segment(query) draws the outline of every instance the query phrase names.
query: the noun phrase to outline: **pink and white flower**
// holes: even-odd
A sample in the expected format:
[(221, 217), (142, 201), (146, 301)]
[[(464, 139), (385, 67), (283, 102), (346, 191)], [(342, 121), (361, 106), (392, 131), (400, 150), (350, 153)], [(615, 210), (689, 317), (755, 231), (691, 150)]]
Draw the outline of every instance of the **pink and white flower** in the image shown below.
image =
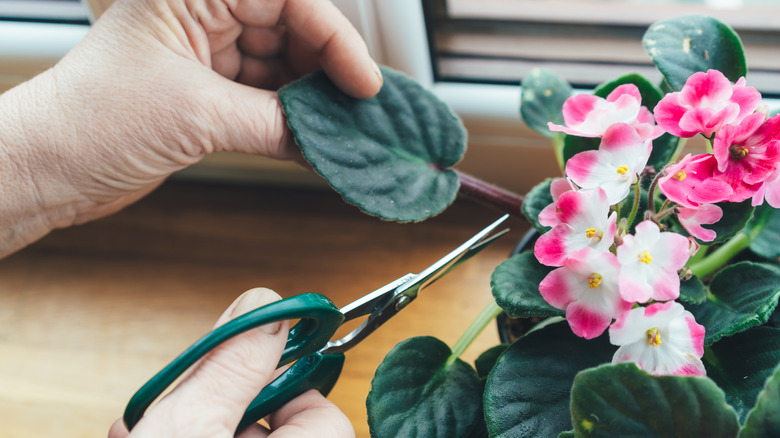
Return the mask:
[(558, 224), (557, 209), (558, 211), (557, 202), (560, 196), (564, 193), (575, 189), (570, 182), (565, 178), (557, 178), (551, 182), (550, 190), (553, 201), (554, 202), (547, 206), (538, 214), (538, 220), (541, 225), (549, 227), (553, 227)]
[(625, 84), (617, 87), (605, 99), (594, 95), (580, 94), (571, 97), (565, 101), (562, 110), (565, 126), (548, 123), (549, 130), (560, 131), (570, 135), (585, 137), (601, 137), (609, 127), (616, 123), (623, 123), (633, 125), (644, 139), (654, 139), (662, 134), (663, 130), (656, 125), (651, 112), (641, 105), (641, 96), (638, 88), (632, 84)]
[(719, 206), (711, 204), (703, 204), (697, 207), (681, 207), (677, 216), (680, 223), (690, 235), (706, 242), (713, 241), (717, 235), (715, 231), (701, 227), (706, 224), (708, 225), (716, 223), (722, 218), (723, 214), (722, 210)]
[(566, 318), (573, 332), (578, 336), (588, 339), (592, 339), (602, 334), (616, 317), (631, 308), (632, 303), (621, 298), (618, 289), (618, 275), (620, 266), (615, 255), (609, 252), (603, 252), (587, 247), (572, 254), (567, 260), (565, 265), (548, 273), (539, 286), (542, 297), (552, 306), (566, 311)]
[(635, 362), (642, 370), (655, 375), (707, 375), (702, 360), (705, 331), (704, 327), (697, 323), (691, 313), (685, 310), (681, 304), (673, 301), (663, 303), (656, 303), (646, 307), (638, 307), (630, 310), (619, 316), (609, 329), (610, 342), (619, 347), (613, 357), (612, 363), (627, 362)]
[(752, 205), (755, 206), (761, 205), (765, 200), (771, 206), (775, 208), (780, 208), (780, 167), (776, 167), (775, 171), (762, 183), (754, 195), (752, 201)]
[(541, 264), (552, 266), (563, 266), (570, 254), (586, 247), (596, 248), (600, 251), (607, 251), (613, 242), (617, 226), (617, 215), (614, 211), (610, 215), (610, 204), (604, 191), (600, 189), (588, 190), (569, 191), (561, 194), (557, 202), (557, 217), (558, 223), (549, 231), (540, 236), (535, 243), (534, 254)]
[(609, 204), (616, 204), (622, 200), (628, 195), (631, 185), (637, 181), (638, 175), (644, 170), (652, 150), (651, 140), (643, 140), (634, 128), (626, 124), (620, 123), (611, 126), (605, 133), (598, 150), (592, 150), (581, 152), (570, 158), (566, 164), (566, 174), (575, 184), (584, 189), (601, 188), (607, 193)]
[(728, 183), (713, 177), (717, 171), (717, 162), (714, 156), (710, 154), (694, 155), (688, 154), (677, 163), (666, 166), (665, 174), (658, 179), (658, 186), (662, 193), (670, 200), (682, 206), (692, 208), (702, 204), (710, 204), (724, 201), (730, 197), (733, 191)]
[(699, 133), (709, 137), (726, 125), (739, 123), (756, 110), (760, 103), (761, 95), (755, 88), (745, 86), (745, 78), (740, 78), (734, 85), (718, 70), (709, 70), (705, 72), (697, 72), (689, 77), (681, 91), (667, 94), (654, 109), (655, 120), (664, 130), (678, 137), (691, 137)]
[(727, 199), (732, 202), (740, 202), (753, 196), (765, 179), (773, 173), (780, 157), (780, 116), (776, 116), (764, 121), (764, 114), (756, 113), (744, 119), (740, 125), (732, 125), (724, 126), (716, 135), (713, 145), (713, 154), (717, 160), (719, 173), (716, 177), (732, 186), (733, 194)]
[(680, 280), (677, 271), (683, 268), (689, 257), (689, 248), (688, 239), (679, 234), (671, 232), (661, 232), (658, 226), (654, 222), (647, 220), (638, 224), (635, 228), (635, 235), (624, 235), (622, 244), (617, 247), (617, 256), (621, 266), (619, 278), (619, 287), (621, 295), (625, 300), (633, 302), (646, 302), (652, 299), (660, 301), (673, 300), (679, 296)]

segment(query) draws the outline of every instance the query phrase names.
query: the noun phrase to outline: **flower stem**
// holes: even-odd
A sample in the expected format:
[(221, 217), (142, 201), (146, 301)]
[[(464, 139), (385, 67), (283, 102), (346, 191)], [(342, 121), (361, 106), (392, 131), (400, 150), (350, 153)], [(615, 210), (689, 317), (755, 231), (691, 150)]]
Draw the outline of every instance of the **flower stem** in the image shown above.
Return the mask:
[(496, 208), (500, 210), (518, 217), (525, 219), (521, 206), (525, 197), (488, 183), (460, 171), (454, 170), (459, 177), (461, 185), (460, 188), (460, 193), (479, 202)]
[(565, 135), (559, 132), (555, 132), (553, 137), (553, 141), (554, 149), (556, 160), (561, 171), (563, 174), (565, 171), (565, 165), (563, 153), (565, 144), (564, 141)]
[(737, 254), (749, 246), (753, 239), (751, 235), (745, 231), (741, 231), (728, 241), (701, 260), (689, 266), (693, 274), (700, 277), (707, 276), (723, 266), (728, 261)]
[(474, 341), (479, 334), (484, 330), (486, 326), (498, 316), (504, 310), (496, 304), (495, 300), (491, 300), (489, 304), (485, 308), (475, 319), (452, 348), (452, 352), (445, 363), (445, 368), (454, 363)]
[(629, 227), (633, 224), (635, 218), (637, 213), (640, 202), (640, 194), (641, 196), (640, 184), (638, 181), (634, 186), (634, 198), (632, 208), (627, 220), (627, 223)]

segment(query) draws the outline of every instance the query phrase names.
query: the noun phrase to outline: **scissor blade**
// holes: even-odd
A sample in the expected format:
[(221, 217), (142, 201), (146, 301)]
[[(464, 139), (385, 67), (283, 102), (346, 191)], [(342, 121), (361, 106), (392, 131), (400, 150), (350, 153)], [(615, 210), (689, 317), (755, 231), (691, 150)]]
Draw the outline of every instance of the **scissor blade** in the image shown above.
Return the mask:
[(329, 342), (322, 351), (326, 353), (341, 353), (356, 345), (397, 313), (416, 297), (418, 291), (442, 276), (461, 263), (484, 249), (507, 231), (502, 231), (490, 237), (486, 237), (510, 216), (505, 215), (481, 231), (465, 242), (456, 249), (424, 270), (419, 274), (407, 274), (358, 300), (345, 306), (340, 309), (345, 315), (347, 321), (370, 313), (369, 317), (357, 328), (339, 340)]
[(493, 236), (487, 237), (491, 233), (503, 223), (510, 216), (506, 214), (479, 232), (448, 254), (431, 265), (398, 289), (398, 293), (404, 292), (413, 294), (437, 280), (464, 261), (470, 258), (478, 253), (494, 242), (496, 238), (504, 234), (507, 230), (502, 231)]

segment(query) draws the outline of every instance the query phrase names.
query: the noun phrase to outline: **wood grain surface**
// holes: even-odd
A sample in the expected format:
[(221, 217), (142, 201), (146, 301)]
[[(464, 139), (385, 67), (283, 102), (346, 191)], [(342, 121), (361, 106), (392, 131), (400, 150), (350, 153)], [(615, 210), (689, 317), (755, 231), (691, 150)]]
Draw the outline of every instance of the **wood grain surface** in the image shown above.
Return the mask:
[[(0, 262), (0, 437), (104, 437), (111, 423), (122, 414), (126, 402), (141, 384), (211, 327), (223, 310), (242, 292), (256, 286), (269, 287), (285, 297), (304, 292), (321, 292), (340, 306), (408, 272), (418, 272), (498, 217), (500, 213), (461, 199), (441, 215), (418, 224), (397, 224), (364, 215), (329, 191), (168, 182), (144, 200), (115, 215), (86, 225), (56, 231), (37, 243)], [(347, 354), (345, 369), (330, 397), (351, 419), (359, 437), (368, 437), (365, 400), (376, 367), (395, 344), (411, 336), (433, 335), (452, 346), (472, 320), (492, 298), (489, 285), (490, 272), (507, 256), (528, 225), (517, 219), (509, 219), (510, 234), (423, 292), (411, 306)], [(495, 327), (488, 327), (462, 358), (472, 362), (480, 352), (498, 342)]]

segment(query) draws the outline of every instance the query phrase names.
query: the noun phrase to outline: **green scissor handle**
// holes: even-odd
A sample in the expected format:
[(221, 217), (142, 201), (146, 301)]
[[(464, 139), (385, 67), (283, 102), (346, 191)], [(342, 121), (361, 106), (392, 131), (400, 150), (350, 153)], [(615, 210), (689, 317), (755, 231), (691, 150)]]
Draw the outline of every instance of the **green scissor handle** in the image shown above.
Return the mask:
[(329, 300), (320, 294), (310, 293), (296, 296), (272, 303), (244, 314), (211, 331), (187, 349), (140, 388), (130, 400), (125, 410), (124, 421), (130, 431), (142, 417), (146, 409), (182, 374), (199, 359), (230, 338), (256, 327), (276, 321), (295, 319), (301, 319), (291, 330), (278, 366), (283, 366), (299, 360), (264, 389), (251, 404), (241, 423), (241, 429), (280, 407), (286, 402), (310, 389), (321, 389), (326, 392), (331, 389), (337, 378), (344, 360), (342, 354), (331, 354), (323, 355), (316, 352), (325, 346), (344, 320), (344, 314)]

